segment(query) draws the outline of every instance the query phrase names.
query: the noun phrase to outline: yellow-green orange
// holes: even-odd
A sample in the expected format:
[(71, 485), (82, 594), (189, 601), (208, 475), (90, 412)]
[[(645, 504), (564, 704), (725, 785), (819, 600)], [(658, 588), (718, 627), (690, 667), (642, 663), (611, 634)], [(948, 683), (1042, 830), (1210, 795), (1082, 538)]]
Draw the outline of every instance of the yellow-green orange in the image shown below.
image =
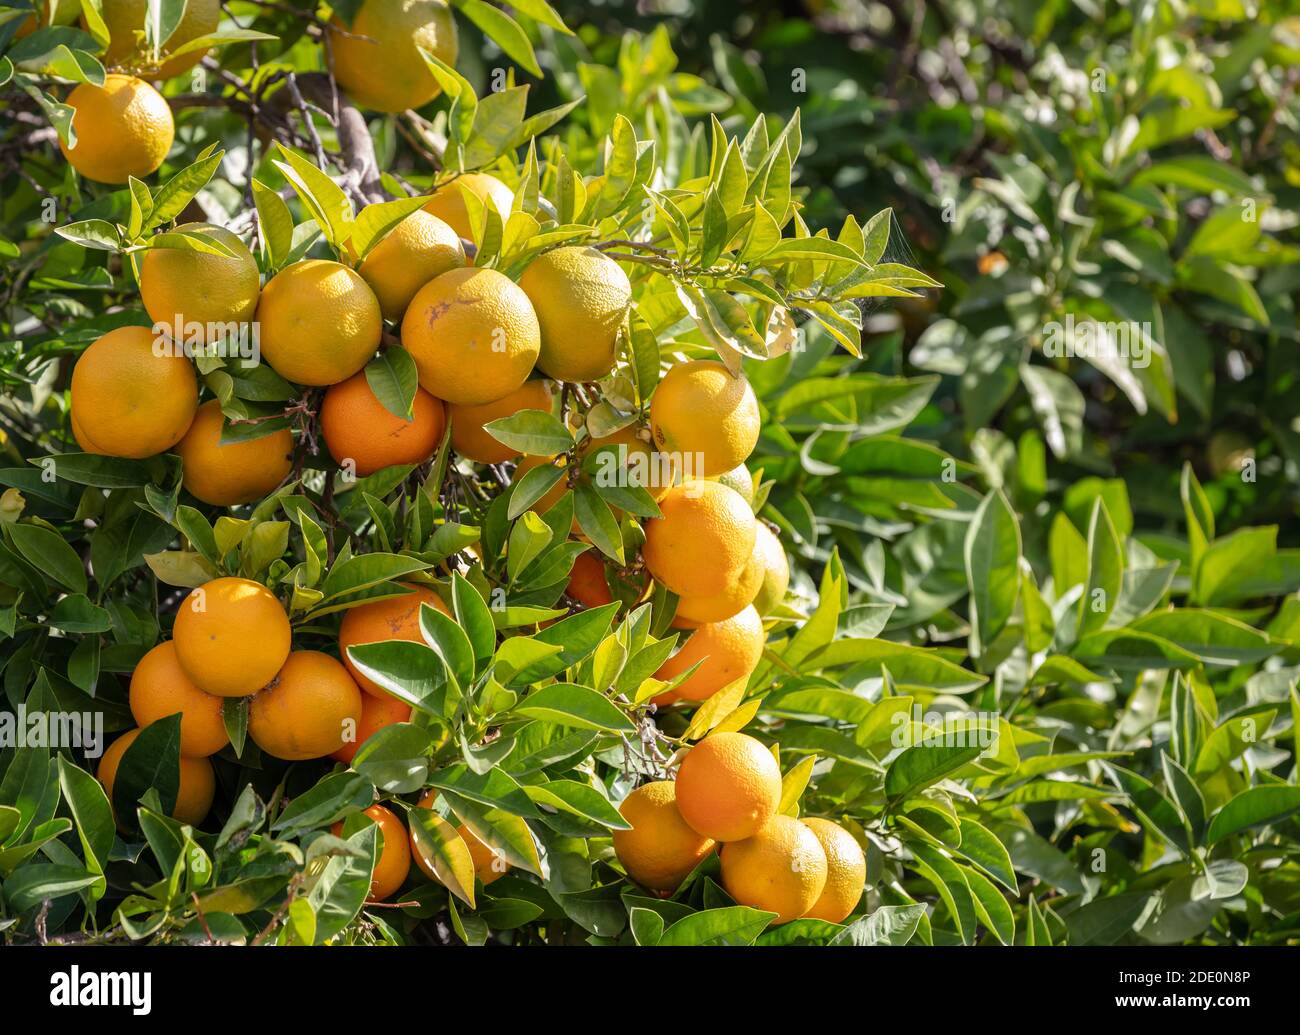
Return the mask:
[(665, 375), (652, 396), (650, 415), (656, 444), (660, 450), (682, 458), (680, 464), (697, 477), (715, 476), (731, 470), (748, 458), (757, 443), (760, 430), (760, 417), (757, 399), (748, 381), (741, 375), (734, 374), (718, 361), (693, 361), (675, 365)]
[(205, 757), (222, 749), (230, 741), (223, 720), (223, 698), (204, 692), (193, 683), (181, 667), (172, 641), (166, 641), (155, 646), (140, 659), (131, 676), (129, 691), (129, 708), (141, 729), (160, 719), (180, 713), (180, 752), (188, 757)]
[(697, 833), (682, 819), (676, 804), (675, 784), (670, 781), (657, 781), (642, 786), (629, 794), (619, 806), (619, 813), (631, 826), (631, 830), (614, 830), (612, 837), (616, 855), (630, 877), (652, 891), (671, 894), (698, 864), (714, 850), (714, 841)]
[(530, 301), (518, 285), (496, 270), (468, 268), (446, 272), (421, 288), (408, 307), (401, 328), (401, 342), (416, 362), (421, 386), (438, 398), (457, 405), (477, 405), (500, 399), (519, 389), (531, 373), (539, 352), (539, 326)]
[[(102, 0), (102, 16), (110, 35), (108, 46), (102, 60), (108, 65), (129, 65), (142, 68), (150, 63), (149, 51), (143, 42), (149, 0)], [(175, 57), (168, 57), (185, 44), (215, 33), (221, 18), (221, 0), (187, 0), (182, 18), (168, 37), (160, 52), (161, 61), (156, 78), (168, 79), (178, 75), (197, 65), (208, 50), (197, 49)]]
[(174, 139), (174, 123), (168, 103), (151, 85), (131, 76), (109, 73), (101, 87), (84, 81), (69, 94), (65, 102), (73, 108), (72, 130), (76, 138), (75, 145), (70, 148), (60, 142), (60, 150), (75, 170), (88, 179), (109, 184), (125, 184), (131, 176), (143, 179), (158, 169), (166, 158)]
[(569, 246), (547, 251), (531, 262), (520, 277), (519, 284), (532, 302), (541, 328), (541, 348), (537, 367), (556, 380), (576, 382), (594, 381), (608, 374), (614, 367), (617, 336), (631, 305), (631, 286), (625, 271), (613, 260), (593, 247)]
[(467, 240), (475, 240), (463, 191), (467, 190), (485, 204), (494, 207), (503, 222), (507, 219), (513, 206), (514, 194), (501, 180), (487, 173), (465, 173), (438, 188), (425, 205), (423, 210), (441, 219), (452, 227), (459, 236)]
[(676, 802), (682, 817), (697, 833), (721, 842), (738, 841), (752, 836), (776, 814), (781, 795), (781, 773), (773, 756), (761, 742), (742, 733), (724, 732), (710, 735), (692, 747), (682, 762), (677, 775)]
[(783, 924), (804, 916), (816, 903), (824, 888), (827, 876), (827, 859), (819, 841), (811, 829), (796, 819), (786, 816), (774, 816), (751, 837), (724, 845), (720, 855), (722, 879), (725, 889), (738, 904), (778, 914), (775, 924)]
[(736, 492), (717, 482), (691, 481), (668, 490), (659, 503), (662, 516), (646, 523), (643, 559), (652, 576), (679, 596), (708, 597), (718, 593), (741, 576), (753, 553), (756, 533), (756, 521), (751, 508)]
[(188, 430), (174, 450), (183, 460), (183, 483), (186, 490), (201, 501), (218, 506), (230, 506), (259, 500), (274, 490), (291, 470), (294, 439), (286, 427), (250, 439), (222, 444), (223, 417), (218, 400), (211, 400), (200, 406)]
[(518, 451), (502, 443), (485, 430), (484, 425), (527, 409), (550, 412), (552, 399), (548, 384), (544, 380), (530, 379), (519, 388), (500, 399), (478, 405), (449, 405), (448, 416), (451, 422), (451, 440), (453, 449), (462, 456), (481, 463), (502, 463), (519, 455)]
[(814, 833), (827, 858), (827, 875), (824, 887), (816, 902), (805, 912), (805, 916), (837, 923), (844, 921), (856, 907), (864, 891), (867, 870), (865, 855), (855, 838), (844, 828), (828, 820), (819, 818), (806, 818), (801, 821)]
[(753, 600), (753, 605), (760, 617), (769, 614), (783, 599), (789, 584), (790, 572), (787, 557), (779, 540), (764, 523), (758, 522), (756, 526), (755, 554), (762, 566), (763, 576), (759, 590)]
[[(193, 758), (181, 756), (179, 767), (179, 786), (171, 816), (180, 822), (192, 825), (200, 824), (209, 811), (215, 794), (215, 778), (211, 762), (206, 758)], [(98, 766), (97, 775), (111, 804), (116, 775), (123, 756), (139, 734), (140, 729), (132, 729), (122, 734), (105, 750)]]
[(333, 23), (339, 31), (330, 32), (330, 48), (336, 80), (360, 105), (381, 112), (394, 113), (422, 106), (440, 94), (442, 88), (419, 52), (423, 48), (448, 65), (454, 65), (458, 54), (457, 31), (451, 11), (443, 0), (364, 0), (348, 28), (336, 18)]
[(205, 344), (240, 332), (237, 326), (251, 320), (256, 310), (260, 287), (259, 272), (255, 259), (243, 241), (229, 230), (206, 223), (188, 223), (177, 228), (178, 232), (217, 243), (234, 254), (222, 255), (185, 248), (158, 247), (147, 250), (141, 265), (140, 290), (143, 303), (155, 327), (166, 328), (174, 341), (191, 342), (199, 339)]
[(426, 211), (417, 210), (402, 221), (369, 252), (359, 268), (359, 272), (375, 293), (385, 319), (400, 322), (411, 300), (422, 286), (443, 273), (467, 264), (459, 236), (449, 225)]
[(364, 367), (375, 352), (382, 334), (381, 306), (370, 287), (355, 270), (330, 260), (308, 259), (287, 266), (264, 286), (257, 309), (262, 355), (273, 369), (291, 382), (310, 386), (326, 386), (342, 381)]
[(164, 340), (157, 339), (148, 328), (120, 326), (97, 339), (79, 356), (73, 371), (71, 389), (72, 422), (78, 439), (94, 453), (138, 460), (168, 450), (186, 434), (198, 409), (198, 387), (193, 365), (184, 355), (173, 354)]
[(221, 577), (196, 588), (180, 605), (172, 632), (178, 661), (187, 676), (203, 691), (225, 697), (247, 696), (259, 690), (274, 678), (289, 656), (291, 633), (288, 617), (278, 599), (263, 585), (243, 578)]

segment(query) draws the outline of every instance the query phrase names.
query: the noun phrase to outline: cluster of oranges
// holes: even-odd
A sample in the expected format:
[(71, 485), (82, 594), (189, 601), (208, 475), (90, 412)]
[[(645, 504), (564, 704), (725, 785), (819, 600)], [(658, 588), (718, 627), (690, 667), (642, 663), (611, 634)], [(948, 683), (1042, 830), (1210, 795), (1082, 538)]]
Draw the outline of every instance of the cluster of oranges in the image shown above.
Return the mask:
[(664, 896), (674, 893), (688, 874), (721, 844), (720, 863), (723, 886), (738, 903), (777, 914), (776, 924), (809, 917), (839, 924), (858, 906), (866, 880), (866, 860), (858, 841), (843, 827), (822, 818), (799, 819), (780, 813), (783, 780), (775, 758), (759, 741), (742, 733), (726, 732), (711, 735), (687, 751), (674, 781), (657, 781), (641, 786), (625, 798), (619, 810), (632, 829), (613, 833), (616, 855), (630, 877), (648, 889)]

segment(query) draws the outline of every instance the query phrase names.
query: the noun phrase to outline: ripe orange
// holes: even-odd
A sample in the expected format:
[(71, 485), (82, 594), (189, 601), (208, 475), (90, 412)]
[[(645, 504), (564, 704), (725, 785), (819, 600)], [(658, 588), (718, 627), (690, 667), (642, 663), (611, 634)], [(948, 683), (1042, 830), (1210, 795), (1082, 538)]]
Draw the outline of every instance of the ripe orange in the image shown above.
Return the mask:
[(399, 723), (409, 721), (412, 709), (402, 701), (387, 695), (381, 697), (365, 692), (362, 696), (361, 715), (353, 739), (345, 740), (344, 744), (329, 756), (339, 761), (350, 764), (361, 746), (380, 729)]
[[(380, 851), (373, 871), (369, 895), (369, 901), (384, 901), (396, 892), (404, 883), (410, 867), (411, 857), (407, 830), (393, 812), (381, 805), (372, 805), (363, 812), (379, 826)], [(338, 837), (343, 837), (343, 820), (333, 824), (332, 833)]]
[(473, 172), (462, 174), (437, 189), (422, 209), (439, 218), (452, 227), (459, 237), (471, 241), (475, 240), (469, 214), (462, 191), (467, 189), (486, 204), (495, 208), (503, 222), (507, 220), (514, 203), (514, 192), (497, 178), (489, 174)]
[(613, 598), (606, 579), (605, 566), (597, 554), (589, 551), (581, 554), (575, 560), (566, 589), (566, 594), (587, 608), (603, 606), (612, 602)]
[(248, 734), (263, 752), (281, 759), (302, 760), (325, 757), (343, 746), (345, 733), (356, 729), (361, 719), (362, 694), (344, 667), (329, 655), (316, 651), (300, 650), (291, 653), (277, 675), (252, 699), (249, 714)]
[[(206, 758), (193, 758), (182, 756), (180, 760), (178, 792), (171, 816), (180, 822), (195, 826), (201, 823), (209, 812), (215, 793), (215, 778), (211, 762)], [(122, 757), (140, 732), (138, 728), (123, 733), (105, 750), (98, 766), (97, 775), (111, 804), (115, 777)]]
[(476, 405), (499, 400), (520, 388), (533, 370), (539, 351), (540, 333), (536, 315), (527, 296), (512, 280), (495, 270), (470, 267), (446, 272), (421, 288), (406, 311), (401, 327), (401, 341), (416, 361), (421, 386), (435, 396), (457, 405)]
[(65, 102), (74, 109), (72, 129), (77, 141), (71, 149), (60, 142), (61, 153), (77, 172), (88, 179), (109, 184), (125, 184), (131, 176), (143, 179), (158, 169), (166, 158), (174, 140), (174, 123), (168, 103), (152, 86), (133, 76), (112, 73), (105, 76), (103, 87), (85, 81), (73, 89)]
[(186, 490), (203, 502), (219, 506), (230, 506), (259, 500), (277, 488), (291, 470), (294, 444), (291, 432), (285, 428), (247, 440), (222, 445), (223, 417), (218, 400), (211, 400), (200, 406), (187, 433), (176, 446), (175, 451), (183, 460), (183, 483)]
[(777, 815), (751, 837), (724, 845), (720, 855), (723, 885), (737, 903), (778, 914), (774, 923), (783, 924), (806, 915), (818, 900), (825, 886), (827, 877), (827, 859), (819, 841), (810, 828), (792, 817)]
[[(749, 606), (761, 588), (766, 570), (756, 548), (738, 576), (715, 593), (705, 596), (680, 598), (676, 614), (677, 618), (692, 624), (698, 624), (724, 621), (739, 614)], [(761, 523), (756, 523), (756, 528), (761, 527)]]
[(763, 744), (748, 735), (732, 732), (709, 735), (689, 750), (680, 766), (677, 779), (677, 804), (683, 818), (698, 833), (722, 842), (738, 841), (751, 836), (776, 814), (781, 795), (781, 773), (773, 756)]
[(166, 641), (155, 646), (141, 658), (131, 676), (129, 692), (129, 707), (138, 725), (142, 728), (160, 719), (177, 713), (181, 714), (181, 754), (188, 757), (206, 757), (222, 749), (229, 741), (223, 719), (223, 698), (203, 692), (195, 685), (180, 666), (173, 641)]
[(384, 319), (400, 322), (411, 300), (424, 284), (451, 269), (465, 266), (466, 260), (460, 239), (450, 226), (429, 212), (417, 210), (402, 221), (369, 252), (359, 269), (361, 275), (371, 287), (379, 301)]
[(563, 381), (578, 382), (594, 381), (608, 374), (615, 366), (617, 337), (631, 306), (631, 286), (627, 276), (618, 263), (593, 247), (565, 246), (543, 253), (532, 261), (520, 276), (519, 284), (534, 305), (541, 330), (541, 350), (537, 366), (550, 377)]
[(677, 807), (675, 784), (670, 781), (658, 781), (644, 785), (630, 793), (619, 807), (620, 815), (633, 826), (631, 830), (615, 830), (612, 835), (615, 853), (630, 877), (652, 891), (671, 894), (698, 864), (714, 850), (714, 841), (697, 833), (682, 819)]
[(760, 616), (766, 615), (782, 602), (789, 584), (790, 572), (785, 552), (779, 540), (762, 521), (756, 524), (756, 539), (755, 554), (762, 566), (763, 576), (760, 587), (753, 601), (753, 606)]
[(867, 867), (865, 856), (856, 839), (844, 828), (828, 820), (819, 818), (809, 818), (801, 820), (815, 835), (827, 857), (827, 876), (825, 885), (819, 897), (804, 915), (840, 924), (852, 913), (862, 896), (866, 880)]
[(260, 288), (259, 271), (254, 257), (240, 238), (224, 228), (204, 223), (190, 223), (177, 227), (178, 231), (213, 240), (235, 253), (233, 257), (181, 248), (158, 247), (147, 250), (141, 263), (140, 292), (144, 307), (157, 328), (165, 328), (173, 340), (193, 341), (196, 334), (202, 333), (202, 343), (209, 344), (226, 336), (240, 333), (239, 325), (251, 320), (255, 314)]
[[(657, 501), (662, 499), (674, 482), (674, 471), (669, 457), (656, 451), (650, 441), (642, 438), (638, 426), (633, 424), (607, 435), (591, 438), (584, 443), (582, 450), (584, 456), (595, 454), (592, 478), (597, 486), (612, 485), (643, 488)], [(597, 452), (606, 449), (604, 453)]]
[(445, 425), (443, 404), (421, 388), (417, 388), (412, 409), (412, 421), (405, 421), (388, 410), (371, 389), (363, 370), (348, 379), (330, 387), (326, 392), (320, 413), (321, 430), (330, 453), (339, 464), (351, 461), (355, 466), (355, 473), (363, 477), (390, 466), (422, 463), (435, 453), (443, 436)]
[[(498, 855), (465, 825), (461, 824), (455, 829), (468, 848), (477, 877), (485, 887), (502, 876), (511, 868), (505, 859)], [(412, 837), (411, 844), (412, 854), (418, 866), (429, 879), (442, 883), (433, 869), (427, 865), (416, 848)], [(432, 808), (437, 796), (436, 791), (430, 790), (420, 800), (418, 807), (428, 809)]]
[(747, 459), (757, 443), (760, 430), (760, 417), (757, 399), (748, 381), (742, 376), (734, 375), (719, 361), (693, 361), (677, 364), (667, 372), (653, 394), (650, 413), (655, 442), (659, 449), (682, 458), (680, 463), (693, 477), (708, 477), (728, 472)]
[(347, 266), (329, 260), (307, 259), (286, 266), (265, 285), (256, 311), (263, 359), (278, 373), (289, 381), (308, 386), (324, 386), (338, 383), (360, 370), (374, 355), (382, 334), (382, 315), (378, 299), (361, 275)]
[(449, 405), (448, 414), (452, 427), (451, 433), (452, 447), (462, 456), (481, 463), (502, 463), (520, 455), (485, 431), (483, 425), (528, 409), (550, 412), (552, 399), (547, 381), (530, 379), (516, 390), (497, 400), (477, 405)]
[[(208, 50), (197, 50), (169, 59), (168, 55), (186, 43), (215, 33), (221, 18), (220, 0), (187, 0), (182, 17), (161, 48), (162, 63), (152, 78), (169, 79), (189, 70), (199, 62)], [(102, 15), (110, 36), (107, 49), (102, 59), (106, 65), (129, 64), (143, 68), (148, 60), (148, 53), (139, 40), (146, 26), (147, 0), (102, 0)], [(84, 16), (81, 24), (87, 25)]]
[(224, 697), (246, 696), (260, 690), (275, 677), (289, 656), (291, 637), (290, 621), (278, 599), (263, 585), (243, 578), (222, 577), (196, 588), (181, 604), (172, 632), (177, 659), (183, 671), (202, 691)]
[(736, 492), (717, 482), (691, 481), (667, 490), (659, 504), (663, 517), (646, 521), (643, 559), (652, 576), (679, 596), (708, 597), (723, 591), (726, 586), (740, 578), (753, 553), (756, 533), (756, 522), (751, 508)]
[(682, 700), (703, 701), (736, 680), (748, 678), (760, 662), (766, 637), (760, 620), (753, 607), (747, 606), (739, 613), (720, 622), (704, 624), (697, 628), (675, 654), (668, 658), (655, 674), (655, 678), (666, 680), (676, 677), (698, 662), (703, 662), (696, 671), (674, 690)]
[(329, 42), (334, 74), (339, 84), (362, 106), (381, 112), (392, 113), (423, 106), (441, 93), (441, 86), (420, 55), (420, 47), (450, 66), (455, 64), (458, 52), (457, 31), (451, 12), (444, 0), (364, 0), (348, 29), (335, 17), (333, 24), (341, 31), (330, 32)]
[(354, 645), (392, 640), (423, 642), (419, 624), (420, 606), (426, 603), (451, 617), (451, 612), (435, 592), (426, 586), (402, 583), (402, 587), (414, 591), (404, 595), (378, 600), (345, 610), (340, 628), (338, 642), (339, 653), (348, 671), (362, 689), (368, 693), (387, 700), (391, 699), (384, 690), (357, 671), (347, 654), (347, 648)]
[(148, 328), (129, 326), (108, 331), (85, 349), (74, 366), (71, 388), (71, 408), (75, 435), (88, 452), (135, 459), (145, 458), (170, 449), (188, 432), (198, 407), (198, 387), (193, 365), (185, 356), (168, 354), (165, 341), (157, 341)]

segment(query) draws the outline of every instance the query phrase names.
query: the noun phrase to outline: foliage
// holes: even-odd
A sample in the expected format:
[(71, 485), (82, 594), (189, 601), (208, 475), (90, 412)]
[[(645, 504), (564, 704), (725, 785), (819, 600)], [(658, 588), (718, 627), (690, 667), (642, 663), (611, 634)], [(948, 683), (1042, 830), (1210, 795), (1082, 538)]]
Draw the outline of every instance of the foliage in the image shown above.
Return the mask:
[[(1251, 18), (1235, 3), (1090, 5), (809, 3), (801, 15), (703, 2), (674, 15), (637, 16), (631, 4), (565, 5), (566, 29), (543, 0), (497, 8), (465, 0), (458, 68), (433, 63), (444, 94), (421, 112), (371, 118), (359, 142), (347, 103), (334, 109), (318, 43), (323, 22), (276, 5), (231, 3), (225, 46), (167, 88), (180, 142), (154, 183), (114, 190), (80, 182), (50, 146), (67, 129), (66, 84), (103, 76), (96, 31), (57, 25), (14, 40), (17, 17), (0, 24), (6, 104), (1, 431), (10, 463), (0, 471), (0, 641), (7, 708), (103, 714), (108, 731), (130, 728), (124, 677), (167, 629), (184, 589), (223, 572), (265, 581), (288, 602), (297, 642), (330, 648), (340, 613), (418, 572), (435, 579), (456, 621), (426, 617), (426, 642), (354, 647), (353, 661), (416, 714), (366, 742), (351, 766), (276, 762), (243, 737), (247, 717), (229, 705), (216, 817), (197, 830), (168, 819), (178, 748), (167, 720), (144, 733), (121, 777), (139, 810), (116, 833), (109, 802), (79, 751), (0, 745), (0, 922), (8, 937), (388, 943), (436, 940), (439, 919), (463, 941), (709, 944), (1288, 943), (1298, 938), (1300, 546), (1286, 520), (1295, 508), (1299, 16), (1280, 3)], [(561, 502), (540, 515), (530, 509), (562, 475), (553, 466), (506, 489), (494, 469), (457, 464), (446, 444), (430, 463), (345, 482), (315, 441), (313, 400), (264, 367), (203, 355), (197, 367), (240, 436), (293, 424), (300, 438), (293, 482), (237, 513), (186, 502), (174, 456), (133, 462), (78, 453), (68, 425), (68, 378), (75, 355), (111, 326), (144, 323), (133, 276), (147, 247), (216, 248), (173, 226), (200, 217), (253, 235), (264, 274), (308, 254), (357, 262), (434, 187), (480, 168), (501, 176), (520, 199), (508, 219), (469, 198), (478, 262), (514, 275), (543, 248), (591, 240), (629, 268), (637, 301), (619, 371), (599, 387), (565, 390), (576, 428), (535, 412), (500, 422), (496, 437), (529, 454), (568, 453), (637, 419), (669, 356), (717, 356), (748, 375), (763, 409), (755, 506), (794, 556), (792, 584), (756, 673), (692, 711), (654, 709), (657, 666), (677, 642), (670, 597), (647, 589), (637, 552), (654, 500), (574, 475)], [(806, 919), (778, 927), (725, 895), (712, 857), (669, 900), (652, 897), (622, 876), (609, 843), (623, 795), (709, 731), (743, 729), (778, 748), (786, 811), (837, 819), (867, 846), (868, 896), (844, 926)], [(455, 867), (418, 797), (428, 787), (513, 867), (489, 886), (431, 884), (414, 871), (400, 909), (365, 908), (376, 828), (330, 825), (382, 799)], [(616, 604), (572, 611), (565, 598), (573, 521), (620, 573)], [(415, 380), (388, 349), (367, 370), (385, 406), (408, 413)]]

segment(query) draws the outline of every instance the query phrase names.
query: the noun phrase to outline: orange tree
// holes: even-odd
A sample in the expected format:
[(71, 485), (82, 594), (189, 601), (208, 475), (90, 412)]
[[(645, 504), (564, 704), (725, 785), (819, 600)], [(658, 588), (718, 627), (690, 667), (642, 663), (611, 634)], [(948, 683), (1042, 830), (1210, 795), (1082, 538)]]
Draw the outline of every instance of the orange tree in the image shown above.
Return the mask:
[[(814, 228), (804, 220), (801, 119), (754, 115), (705, 79), (678, 70), (667, 33), (574, 36), (546, 1), (368, 0), (303, 11), (281, 4), (54, 2), (3, 8), (1, 72), (8, 104), (2, 433), (13, 465), (0, 470), (0, 627), (6, 707), (0, 753), (0, 924), (11, 941), (430, 942), (760, 943), (1029, 943), (1230, 938), (1286, 915), (1298, 794), (1287, 774), (1275, 656), (1291, 651), (1294, 606), (1283, 604), (1269, 628), (1245, 603), (1296, 589), (1293, 558), (1261, 528), (1216, 538), (1212, 503), (1189, 466), (1182, 478), (1185, 547), (1157, 553), (1137, 539), (1123, 482), (1086, 479), (1049, 507), (1042, 441), (1027, 433), (1011, 461), (956, 457), (928, 440), (939, 382), (863, 352), (864, 313), (885, 299), (923, 297), (937, 282), (907, 263), (889, 210)], [(537, 111), (516, 75), (539, 76), (553, 68), (563, 102)]]

